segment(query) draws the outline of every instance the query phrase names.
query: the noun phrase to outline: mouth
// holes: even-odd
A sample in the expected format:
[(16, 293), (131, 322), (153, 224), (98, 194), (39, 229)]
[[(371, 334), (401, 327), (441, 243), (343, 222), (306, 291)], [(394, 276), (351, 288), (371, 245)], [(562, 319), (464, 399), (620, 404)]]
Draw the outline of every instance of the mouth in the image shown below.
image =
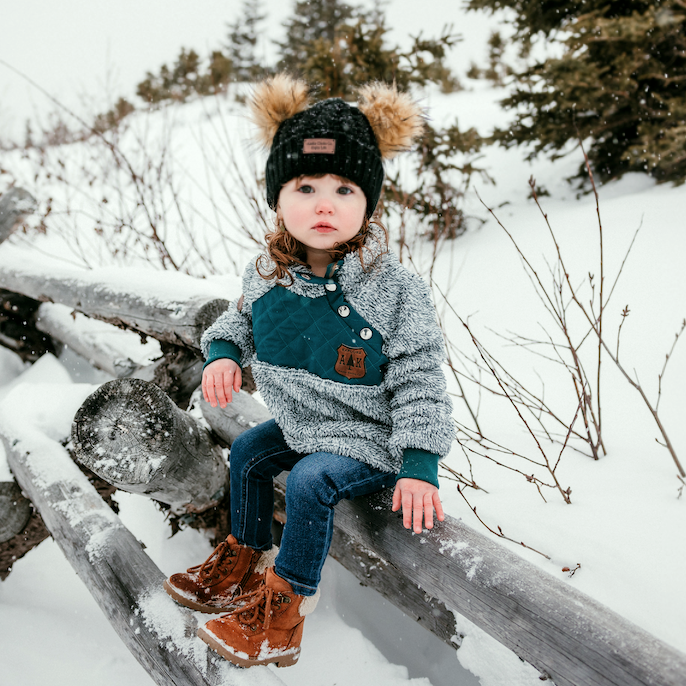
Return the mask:
[(320, 233), (328, 233), (332, 232), (336, 230), (331, 224), (324, 222), (319, 222), (312, 227), (314, 230)]

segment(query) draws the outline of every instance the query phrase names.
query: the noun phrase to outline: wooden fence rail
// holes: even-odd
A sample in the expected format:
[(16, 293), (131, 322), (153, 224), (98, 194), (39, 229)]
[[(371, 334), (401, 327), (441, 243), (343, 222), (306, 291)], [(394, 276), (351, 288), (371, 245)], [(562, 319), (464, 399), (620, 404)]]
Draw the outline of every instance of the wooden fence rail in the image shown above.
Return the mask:
[[(449, 516), (431, 532), (411, 536), (398, 522), (399, 515), (391, 512), (387, 495), (381, 494), (337, 505), (332, 553), (362, 579), (449, 643), (456, 632), (452, 610), (459, 612), (521, 657), (552, 678), (558, 686), (683, 686), (686, 673), (686, 656), (662, 642), (595, 601), (535, 567), (490, 538), (485, 537)], [(203, 416), (214, 434), (228, 444), (251, 423), (265, 419), (265, 409), (246, 393), (240, 393), (241, 402), (220, 413), (202, 404)], [(0, 288), (15, 289), (31, 297), (46, 296), (48, 289), (38, 286), (38, 278), (25, 280), (15, 268), (8, 277), (0, 258)], [(88, 313), (89, 304), (98, 302), (82, 283), (78, 297), (70, 290), (74, 283), (59, 285), (54, 279), (49, 290), (51, 299), (64, 298), (71, 307), (78, 300), (80, 310)], [(111, 292), (107, 296), (111, 301), (122, 300), (136, 329), (145, 317), (135, 307), (146, 299), (133, 284), (137, 298)], [(157, 328), (168, 340), (177, 320), (163, 304), (156, 311)], [(199, 325), (196, 320), (193, 334), (185, 345), (196, 348)], [(276, 484), (278, 510), (285, 483), (283, 477)], [(192, 311), (192, 304), (181, 305), (178, 311)], [(50, 503), (34, 503), (40, 508), (51, 508)], [(96, 308), (94, 314), (101, 317), (103, 310)], [(53, 526), (68, 526), (57, 521)], [(276, 516), (286, 516), (280, 509)]]
[[(137, 284), (133, 278), (126, 289), (119, 278), (108, 282), (101, 277), (99, 283), (97, 271), (52, 268), (48, 274), (43, 263), (35, 265), (25, 261), (21, 264), (10, 264), (0, 259), (0, 287), (29, 297), (41, 302), (51, 302), (60, 303), (94, 318), (156, 338), (162, 342), (198, 350), (201, 333), (227, 308), (228, 301), (220, 298), (202, 297), (181, 299), (161, 298), (159, 292), (145, 292), (145, 285)], [(164, 271), (154, 278), (164, 283), (165, 276)]]
[[(51, 534), (126, 646), (159, 686), (237, 686), (246, 683), (240, 670), (207, 650), (206, 646), (196, 635), (197, 625), (194, 613), (176, 604), (162, 589), (164, 575), (143, 550), (143, 546), (105, 503), (59, 443), (26, 428), (25, 417), (4, 416), (0, 425), (0, 439), (4, 445), (12, 471), (21, 487), (39, 510)], [(260, 683), (268, 686), (284, 683), (265, 668), (258, 668), (264, 671)]]

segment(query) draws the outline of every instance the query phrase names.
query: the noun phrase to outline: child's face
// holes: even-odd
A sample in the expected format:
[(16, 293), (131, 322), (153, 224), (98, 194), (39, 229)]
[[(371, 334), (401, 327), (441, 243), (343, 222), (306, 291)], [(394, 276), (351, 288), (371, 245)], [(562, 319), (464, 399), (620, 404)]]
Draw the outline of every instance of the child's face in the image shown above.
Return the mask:
[(358, 185), (337, 176), (328, 174), (319, 178), (307, 176), (293, 179), (282, 187), (279, 197), (279, 211), (287, 231), (310, 250), (317, 251), (325, 251), (333, 248), (335, 244), (345, 243), (356, 235), (363, 225), (367, 204), (366, 197)]

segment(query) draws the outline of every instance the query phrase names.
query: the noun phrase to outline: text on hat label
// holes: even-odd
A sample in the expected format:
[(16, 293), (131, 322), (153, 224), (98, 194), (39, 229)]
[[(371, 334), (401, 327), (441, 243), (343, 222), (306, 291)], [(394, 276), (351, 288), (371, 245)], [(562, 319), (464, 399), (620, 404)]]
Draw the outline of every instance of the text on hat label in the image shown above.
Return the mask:
[(326, 139), (322, 138), (320, 139), (305, 139), (303, 145), (303, 153), (310, 154), (334, 154), (336, 147), (336, 139)]

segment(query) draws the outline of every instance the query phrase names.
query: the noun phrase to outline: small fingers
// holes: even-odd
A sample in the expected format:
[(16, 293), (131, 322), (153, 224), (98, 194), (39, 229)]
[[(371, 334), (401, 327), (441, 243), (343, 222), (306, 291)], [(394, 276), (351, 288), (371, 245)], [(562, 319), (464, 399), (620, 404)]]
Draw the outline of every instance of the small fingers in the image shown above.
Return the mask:
[(213, 407), (217, 407), (217, 400), (215, 392), (214, 383), (214, 379), (213, 375), (209, 374), (205, 374), (203, 377), (202, 388), (203, 386), (203, 395), (205, 400)]
[(414, 532), (418, 534), (422, 532), (422, 528), (424, 512), (424, 505), (422, 497), (418, 494), (414, 494), (413, 501), (413, 520), (414, 526), (413, 528)]
[(432, 529), (433, 527), (434, 504), (433, 503), (432, 494), (428, 492), (423, 495), (423, 506), (425, 525), (427, 529)]
[(232, 401), (232, 391), (238, 392), (240, 390), (242, 379), (240, 368), (233, 360), (219, 359), (208, 365), (203, 372), (202, 384), (203, 398), (214, 408), (218, 404), (223, 408)]
[(437, 488), (429, 483), (409, 478), (398, 479), (393, 495), (392, 508), (394, 512), (402, 507), (403, 526), (417, 534), (421, 533), (424, 525), (428, 530), (434, 528), (434, 518), (440, 521), (444, 521), (444, 514)]
[(408, 529), (412, 528), (413, 510), (413, 498), (412, 493), (408, 490), (404, 490), (402, 494), (402, 501), (403, 523), (404, 528)]
[(227, 403), (227, 399), (225, 391), (224, 374), (216, 374), (211, 378), (214, 378), (212, 382), (220, 407), (225, 408)]
[(440, 521), (444, 521), (445, 517), (444, 512), (438, 491), (434, 491), (432, 495), (432, 500), (436, 513), (436, 518)]
[(393, 494), (392, 503), (392, 511), (395, 512), (399, 510), (401, 506), (401, 491), (400, 487), (396, 484)]
[[(221, 390), (221, 395), (219, 398), (221, 407), (224, 408), (227, 404), (232, 402), (232, 387), (233, 389), (235, 375), (233, 371), (228, 370), (223, 372), (219, 386)], [(224, 399), (224, 403), (222, 404), (222, 395)]]
[(209, 403), (212, 404), (208, 389), (208, 380), (207, 376), (203, 373), (202, 384), (202, 391), (204, 400)]

